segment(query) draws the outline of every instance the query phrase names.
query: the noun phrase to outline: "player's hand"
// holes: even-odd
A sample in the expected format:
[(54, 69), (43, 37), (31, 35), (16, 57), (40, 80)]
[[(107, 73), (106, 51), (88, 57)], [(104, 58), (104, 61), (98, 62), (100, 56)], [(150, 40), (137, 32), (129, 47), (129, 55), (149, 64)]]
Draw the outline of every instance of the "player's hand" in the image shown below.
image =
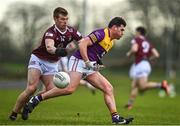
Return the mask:
[(67, 49), (63, 48), (56, 48), (55, 53), (57, 56), (64, 57), (68, 55)]
[(86, 61), (85, 64), (87, 69), (92, 69), (96, 71), (102, 70), (102, 69), (106, 67), (104, 65), (100, 65), (95, 62), (91, 61)]
[(131, 52), (127, 52), (126, 55), (128, 57), (132, 56), (131, 55)]
[(105, 67), (106, 66), (97, 64), (96, 69), (96, 71), (99, 71), (105, 68)]
[(85, 64), (87, 69), (93, 69), (94, 70), (96, 62), (86, 61)]
[(150, 64), (152, 65), (156, 64), (157, 60), (155, 59), (149, 59)]

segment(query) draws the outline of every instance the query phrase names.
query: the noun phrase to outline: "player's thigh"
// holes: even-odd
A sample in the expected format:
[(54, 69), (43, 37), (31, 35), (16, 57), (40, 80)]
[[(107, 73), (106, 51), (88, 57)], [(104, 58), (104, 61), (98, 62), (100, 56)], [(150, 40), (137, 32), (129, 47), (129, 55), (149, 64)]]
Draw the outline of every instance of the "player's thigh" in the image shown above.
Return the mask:
[(29, 68), (28, 71), (28, 85), (35, 85), (39, 83), (40, 78), (41, 74), (40, 70), (39, 70), (35, 68)]
[(137, 80), (135, 79), (133, 79), (131, 83), (131, 88), (134, 89), (132, 88), (137, 88), (138, 84), (137, 85)]
[(42, 78), (41, 79), (44, 85), (46, 90), (49, 90), (53, 88), (54, 87), (55, 87), (53, 83), (53, 75), (42, 75)]
[(70, 83), (68, 87), (74, 89), (74, 90), (79, 86), (81, 78), (82, 78), (82, 73), (78, 72), (70, 71), (72, 72), (69, 72), (70, 79)]
[(105, 92), (108, 90), (112, 90), (113, 87), (112, 86), (108, 80), (102, 75), (98, 72), (96, 72), (88, 76), (87, 77), (88, 82), (89, 82), (95, 87)]
[(144, 89), (142, 88), (146, 87), (147, 81), (148, 81), (148, 77), (147, 76), (143, 77), (138, 78), (137, 82), (138, 80), (138, 87)]
[(41, 74), (39, 70), (34, 68), (30, 68), (28, 69), (28, 73), (27, 77), (28, 75), (27, 83), (26, 92), (30, 94), (34, 93), (36, 90), (38, 86), (40, 79)]

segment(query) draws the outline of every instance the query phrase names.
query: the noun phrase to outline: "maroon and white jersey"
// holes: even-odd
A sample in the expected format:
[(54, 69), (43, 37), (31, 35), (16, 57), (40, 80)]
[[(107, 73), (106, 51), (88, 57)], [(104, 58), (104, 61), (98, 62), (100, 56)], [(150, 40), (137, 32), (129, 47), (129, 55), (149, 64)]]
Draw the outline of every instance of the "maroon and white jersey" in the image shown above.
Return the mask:
[(53, 39), (55, 43), (55, 47), (67, 48), (66, 47), (67, 45), (74, 40), (79, 41), (82, 37), (82, 35), (75, 29), (73, 27), (67, 26), (67, 28), (65, 32), (62, 32), (54, 25), (48, 29), (44, 34), (40, 45), (39, 47), (32, 51), (32, 53), (38, 57), (39, 58), (44, 60), (53, 61), (51, 62), (56, 61), (60, 60), (59, 59), (59, 57), (54, 54), (51, 54), (47, 52), (45, 44), (45, 39)]
[(151, 55), (151, 51), (154, 47), (150, 42), (145, 39), (145, 37), (141, 36), (139, 37), (135, 37), (131, 42), (132, 44), (136, 43), (138, 46), (138, 50), (135, 54), (135, 63), (137, 64), (143, 60), (148, 60)]

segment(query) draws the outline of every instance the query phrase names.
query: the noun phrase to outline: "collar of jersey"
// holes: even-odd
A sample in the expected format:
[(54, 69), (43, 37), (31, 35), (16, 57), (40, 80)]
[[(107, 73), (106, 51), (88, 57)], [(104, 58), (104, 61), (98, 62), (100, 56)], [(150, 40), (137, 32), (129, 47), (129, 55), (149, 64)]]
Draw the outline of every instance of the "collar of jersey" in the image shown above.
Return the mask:
[(67, 30), (67, 26), (66, 29), (63, 33), (55, 24), (55, 28), (58, 29), (56, 30), (62, 34), (65, 34)]

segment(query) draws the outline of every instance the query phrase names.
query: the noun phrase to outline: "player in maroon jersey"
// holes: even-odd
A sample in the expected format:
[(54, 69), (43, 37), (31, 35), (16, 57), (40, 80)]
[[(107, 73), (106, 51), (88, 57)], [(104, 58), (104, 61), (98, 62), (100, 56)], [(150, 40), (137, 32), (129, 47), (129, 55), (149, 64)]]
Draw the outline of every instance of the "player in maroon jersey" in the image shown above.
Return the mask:
[(44, 92), (49, 90), (53, 88), (54, 86), (53, 81), (53, 77), (54, 73), (58, 71), (58, 64), (59, 58), (67, 55), (68, 54), (68, 50), (66, 47), (68, 44), (74, 40), (79, 41), (82, 37), (80, 33), (74, 28), (70, 26), (68, 26), (68, 14), (67, 10), (61, 7), (57, 7), (53, 12), (53, 16), (55, 24), (52, 26), (44, 33), (43, 38), (39, 47), (32, 51), (32, 52), (28, 67), (28, 73), (27, 86), (25, 90), (21, 93), (17, 99), (16, 103), (9, 118), (14, 121), (17, 117), (17, 114), (22, 113), (22, 119), (26, 120), (28, 117), (25, 111), (21, 112), (21, 110), (25, 104), (29, 99), (35, 92), (40, 81), (42, 81), (45, 87), (45, 91)]
[(131, 89), (130, 98), (127, 105), (125, 107), (129, 109), (131, 109), (134, 101), (138, 93), (138, 91), (144, 91), (150, 89), (156, 89), (154, 88), (164, 89), (168, 95), (169, 93), (169, 87), (166, 80), (164, 80), (161, 82), (160, 83), (156, 82), (150, 82), (148, 81), (148, 77), (151, 71), (151, 69), (150, 62), (148, 61), (154, 60), (154, 59), (159, 57), (159, 53), (158, 52), (155, 48), (145, 37), (146, 31), (144, 27), (137, 27), (136, 30), (136, 34), (135, 38), (131, 41), (132, 45), (130, 50), (127, 52), (127, 56), (129, 57), (134, 54), (135, 58), (135, 61), (133, 65), (131, 66), (130, 71), (130, 77), (132, 78), (132, 82)]

